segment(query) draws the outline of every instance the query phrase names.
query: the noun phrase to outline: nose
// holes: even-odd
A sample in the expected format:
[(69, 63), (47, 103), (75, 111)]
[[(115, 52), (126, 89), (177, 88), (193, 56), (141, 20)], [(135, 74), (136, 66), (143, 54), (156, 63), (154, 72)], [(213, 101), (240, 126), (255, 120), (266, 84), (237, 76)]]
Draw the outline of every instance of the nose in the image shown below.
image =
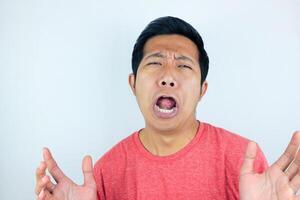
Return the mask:
[(176, 71), (174, 67), (173, 63), (167, 63), (166, 65), (161, 68), (161, 74), (158, 80), (158, 85), (163, 88), (176, 88), (178, 86), (177, 81), (176, 81), (178, 77), (177, 76)]
[(161, 80), (160, 85), (160, 86), (165, 87), (175, 87), (175, 81), (171, 80), (167, 81), (169, 80)]

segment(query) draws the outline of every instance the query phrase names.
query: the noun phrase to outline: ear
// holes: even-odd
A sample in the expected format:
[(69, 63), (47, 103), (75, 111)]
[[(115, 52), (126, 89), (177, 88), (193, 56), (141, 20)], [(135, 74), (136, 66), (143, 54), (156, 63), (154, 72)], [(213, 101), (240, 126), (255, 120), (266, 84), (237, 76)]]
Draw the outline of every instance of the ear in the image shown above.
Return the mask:
[(198, 100), (199, 102), (206, 93), (208, 86), (208, 82), (206, 81), (204, 81), (201, 87), (200, 95)]
[(136, 95), (135, 84), (136, 79), (135, 81), (135, 76), (132, 72), (130, 75), (129, 73), (128, 82), (129, 82), (129, 86), (130, 86), (132, 91), (134, 95)]

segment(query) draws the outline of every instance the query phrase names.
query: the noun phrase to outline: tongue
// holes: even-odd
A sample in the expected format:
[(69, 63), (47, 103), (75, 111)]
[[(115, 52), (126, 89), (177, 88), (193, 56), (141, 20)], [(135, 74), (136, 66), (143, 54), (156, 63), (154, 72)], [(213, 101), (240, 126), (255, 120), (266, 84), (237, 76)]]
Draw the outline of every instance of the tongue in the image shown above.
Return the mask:
[(158, 106), (162, 109), (169, 109), (169, 110), (173, 108), (175, 105), (175, 101), (173, 99), (169, 98), (160, 98), (157, 103)]

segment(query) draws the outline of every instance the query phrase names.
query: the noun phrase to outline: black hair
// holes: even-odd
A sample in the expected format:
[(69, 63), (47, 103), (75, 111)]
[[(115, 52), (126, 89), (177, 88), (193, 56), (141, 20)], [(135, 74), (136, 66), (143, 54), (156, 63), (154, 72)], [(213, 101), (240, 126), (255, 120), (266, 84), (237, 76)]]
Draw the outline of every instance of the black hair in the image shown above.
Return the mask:
[(195, 28), (194, 28), (188, 23), (181, 19), (175, 17), (167, 16), (165, 17), (161, 17), (156, 19), (149, 23), (139, 36), (134, 46), (132, 54), (132, 70), (134, 75), (136, 76), (139, 65), (143, 57), (144, 46), (147, 41), (151, 38), (155, 36), (162, 35), (177, 34), (186, 37), (196, 44), (199, 52), (199, 62), (201, 74), (201, 86), (206, 78), (208, 73), (209, 65), (209, 59), (207, 54), (204, 48), (204, 44), (202, 39), (200, 35)]

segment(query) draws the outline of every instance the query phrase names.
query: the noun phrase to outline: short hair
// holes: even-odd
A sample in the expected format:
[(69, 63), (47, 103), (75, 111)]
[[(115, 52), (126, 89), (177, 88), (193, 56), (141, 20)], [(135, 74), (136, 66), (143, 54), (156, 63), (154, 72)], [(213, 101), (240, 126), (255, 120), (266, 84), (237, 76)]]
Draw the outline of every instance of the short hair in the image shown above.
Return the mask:
[(208, 73), (209, 65), (209, 59), (207, 54), (204, 48), (204, 44), (202, 39), (200, 35), (195, 28), (188, 23), (183, 20), (176, 17), (168, 16), (164, 16), (166, 17), (161, 17), (156, 19), (149, 23), (139, 36), (134, 46), (132, 54), (132, 70), (134, 75), (136, 76), (139, 65), (144, 55), (144, 46), (147, 41), (151, 38), (155, 36), (162, 35), (176, 34), (181, 35), (189, 39), (196, 44), (199, 54), (199, 62), (201, 74), (201, 86), (206, 78)]

